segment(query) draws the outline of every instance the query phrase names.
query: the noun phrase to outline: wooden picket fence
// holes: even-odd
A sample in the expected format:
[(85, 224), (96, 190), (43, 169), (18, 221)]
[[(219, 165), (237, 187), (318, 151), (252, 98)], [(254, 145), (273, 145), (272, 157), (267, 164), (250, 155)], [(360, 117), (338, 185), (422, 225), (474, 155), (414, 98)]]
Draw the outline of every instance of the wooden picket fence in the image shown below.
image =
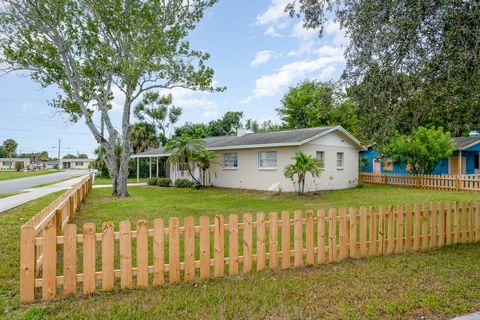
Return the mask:
[(36, 239), (45, 235), (46, 230), (49, 230), (51, 236), (59, 236), (63, 234), (66, 228), (74, 222), (75, 213), (80, 210), (81, 203), (92, 188), (92, 178), (89, 176), (83, 179), (35, 215), (21, 227), (20, 234), (20, 301), (31, 301), (34, 289), (32, 284), (35, 278), (39, 276), (43, 271), (43, 276), (50, 275), (56, 271), (50, 268), (51, 248), (47, 247), (52, 243), (45, 243), (46, 245), (36, 243)]
[[(184, 281), (204, 280), (213, 277), (235, 276), (242, 272), (261, 271), (268, 268), (272, 270), (333, 262), (345, 259), (426, 250), (451, 244), (480, 241), (480, 201), (457, 203), (438, 203), (372, 208), (346, 208), (311, 211), (295, 211), (293, 216), (288, 212), (282, 212), (280, 217), (276, 212), (269, 213), (269, 220), (263, 212), (256, 213), (256, 219), (249, 213), (244, 214), (241, 222), (236, 214), (229, 215), (227, 222), (222, 215), (215, 216), (211, 225), (211, 217), (201, 216), (197, 226), (194, 217), (185, 217), (181, 227), (179, 217), (169, 218), (167, 227), (162, 219), (156, 219), (151, 226), (144, 220), (138, 220), (134, 231), (129, 221), (121, 221), (118, 228), (111, 222), (104, 222), (98, 234), (94, 223), (84, 224), (79, 234), (75, 224), (66, 224), (62, 235), (58, 235), (51, 224), (44, 227), (41, 236), (33, 238), (33, 233), (22, 232), (22, 257), (21, 302), (31, 302), (37, 297), (46, 300), (54, 299), (60, 291), (65, 296), (81, 293), (86, 294), (117, 289), (144, 288), (150, 285), (159, 286), (165, 283), (173, 284)], [(44, 262), (42, 275), (34, 279), (34, 248), (43, 247)]]
[(469, 191), (480, 191), (480, 175), (438, 175), (416, 174), (396, 174), (374, 173), (359, 173), (360, 181), (367, 183), (381, 184), (390, 185), (398, 187), (407, 187), (423, 189), (442, 190)]

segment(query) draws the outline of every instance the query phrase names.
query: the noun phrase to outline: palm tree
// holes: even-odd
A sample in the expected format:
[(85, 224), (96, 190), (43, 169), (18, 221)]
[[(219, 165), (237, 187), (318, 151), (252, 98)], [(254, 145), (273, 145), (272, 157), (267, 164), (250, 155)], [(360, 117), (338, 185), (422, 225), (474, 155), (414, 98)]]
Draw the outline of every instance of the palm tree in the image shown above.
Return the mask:
[(206, 173), (210, 168), (214, 161), (217, 156), (215, 152), (203, 149), (198, 152), (195, 156), (195, 160), (197, 160), (200, 168), (202, 172), (202, 183), (205, 187), (206, 183)]
[(130, 133), (130, 138), (132, 143), (132, 147), (135, 154), (141, 152), (154, 148), (157, 148), (159, 145), (159, 141), (158, 137), (156, 133), (156, 128), (151, 124), (143, 122), (133, 124)]
[[(172, 152), (168, 159), (168, 163), (175, 165), (179, 163), (186, 163), (188, 172), (193, 179), (198, 183), (200, 182), (193, 176), (192, 170), (192, 166), (197, 154), (203, 150), (204, 150), (203, 144), (203, 140), (202, 140), (185, 134), (181, 136), (175, 137), (168, 141), (165, 150), (168, 152)], [(182, 177), (184, 172), (184, 168), (182, 165), (181, 170)]]
[(16, 141), (12, 139), (8, 139), (3, 142), (3, 148), (9, 155), (10, 163), (9, 167), (11, 170), (12, 162), (12, 153), (15, 153), (18, 145)]
[(307, 173), (310, 172), (313, 177), (319, 177), (323, 166), (322, 162), (318, 159), (310, 155), (307, 155), (301, 151), (297, 151), (292, 159), (292, 160), (296, 161), (292, 164), (287, 165), (284, 169), (284, 176), (294, 181), (294, 176), (297, 175), (298, 187), (298, 194), (304, 194), (305, 178)]

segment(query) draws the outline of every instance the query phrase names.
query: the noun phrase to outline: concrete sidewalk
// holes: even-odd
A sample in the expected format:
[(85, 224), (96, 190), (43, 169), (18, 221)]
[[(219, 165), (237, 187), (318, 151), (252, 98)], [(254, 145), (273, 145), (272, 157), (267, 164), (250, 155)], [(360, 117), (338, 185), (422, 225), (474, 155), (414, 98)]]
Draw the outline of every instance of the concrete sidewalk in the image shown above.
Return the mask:
[(74, 185), (81, 181), (86, 175), (78, 177), (72, 179), (60, 182), (59, 183), (43, 187), (20, 190), (25, 193), (23, 193), (0, 199), (0, 212), (3, 212), (28, 202), (58, 191), (70, 189)]

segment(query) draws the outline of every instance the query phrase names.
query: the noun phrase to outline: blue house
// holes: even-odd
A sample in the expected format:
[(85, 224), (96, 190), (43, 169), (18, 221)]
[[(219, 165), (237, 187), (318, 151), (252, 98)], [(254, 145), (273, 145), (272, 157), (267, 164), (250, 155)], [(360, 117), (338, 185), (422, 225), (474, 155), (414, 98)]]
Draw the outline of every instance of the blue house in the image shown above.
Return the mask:
[[(480, 134), (474, 130), (468, 137), (456, 137), (452, 138), (454, 141), (456, 146), (454, 151), (450, 157), (443, 159), (439, 162), (433, 173), (438, 175), (445, 174), (455, 175), (458, 174), (480, 174), (480, 165), (479, 161), (480, 153)], [(378, 159), (378, 152), (369, 146), (368, 150), (360, 152), (359, 156), (367, 159), (368, 165), (364, 168), (362, 168), (362, 172), (377, 173), (409, 174), (408, 168), (404, 166), (386, 161), (382, 163), (381, 159)], [(462, 162), (458, 160), (462, 158)]]

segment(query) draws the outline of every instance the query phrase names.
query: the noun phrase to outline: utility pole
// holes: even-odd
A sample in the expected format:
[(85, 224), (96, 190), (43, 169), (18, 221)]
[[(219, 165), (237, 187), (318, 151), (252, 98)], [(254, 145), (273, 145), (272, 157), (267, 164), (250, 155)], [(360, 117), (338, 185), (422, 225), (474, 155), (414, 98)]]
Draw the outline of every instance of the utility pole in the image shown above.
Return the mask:
[(60, 167), (61, 163), (60, 155), (61, 151), (60, 153), (61, 147), (61, 139), (59, 139), (58, 142), (58, 171), (60, 171)]

